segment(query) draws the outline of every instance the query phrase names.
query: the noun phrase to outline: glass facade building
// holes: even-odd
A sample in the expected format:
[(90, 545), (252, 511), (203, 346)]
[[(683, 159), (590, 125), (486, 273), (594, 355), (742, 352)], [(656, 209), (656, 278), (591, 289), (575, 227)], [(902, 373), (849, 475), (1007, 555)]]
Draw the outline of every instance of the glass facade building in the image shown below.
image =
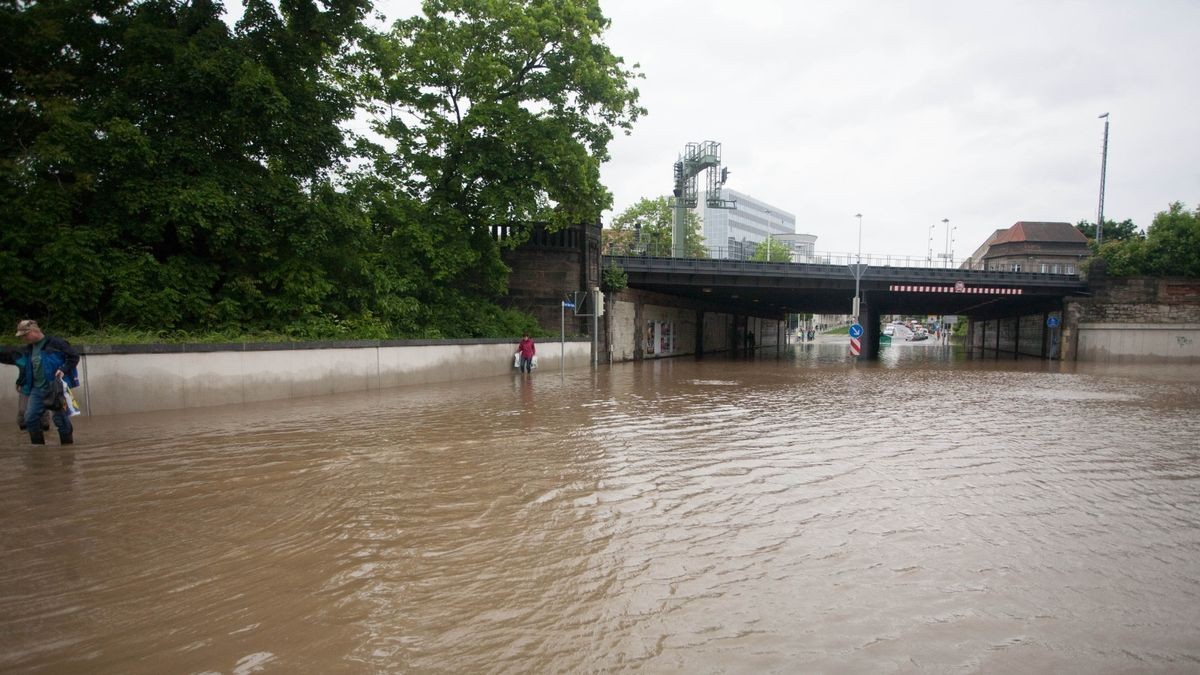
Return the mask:
[(721, 188), (719, 197), (736, 203), (736, 209), (711, 208), (707, 206), (708, 192), (701, 193), (698, 206), (695, 210), (702, 224), (704, 243), (711, 257), (725, 259), (748, 259), (752, 257), (759, 243), (766, 241), (768, 237), (781, 242), (792, 251), (792, 259), (799, 262), (807, 262), (813, 255), (816, 237), (812, 235), (798, 235), (795, 230), (796, 220), (794, 214), (746, 194), (727, 188)]

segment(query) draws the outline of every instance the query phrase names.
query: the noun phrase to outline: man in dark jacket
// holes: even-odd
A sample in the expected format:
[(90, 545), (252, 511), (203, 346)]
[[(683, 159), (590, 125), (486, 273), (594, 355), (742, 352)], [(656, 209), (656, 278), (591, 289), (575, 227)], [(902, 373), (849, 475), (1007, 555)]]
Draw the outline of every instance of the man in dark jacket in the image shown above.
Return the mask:
[[(80, 355), (63, 339), (45, 335), (34, 320), (26, 319), (18, 323), (16, 335), (27, 344), (23, 351), (29, 363), (21, 390), (30, 396), (26, 411), (25, 422), (33, 444), (45, 445), (44, 433), (39, 420), (47, 406), (47, 400), (54, 402), (59, 380), (73, 388), (79, 385), (76, 370)], [(59, 433), (60, 441), (64, 445), (73, 443), (73, 430), (68, 411), (63, 407), (53, 406), (52, 419)]]
[[(1, 349), (0, 354), (0, 364), (15, 365), (18, 369), (18, 375), (16, 381), (16, 390), (19, 398), (17, 414), (17, 421), (20, 431), (26, 431), (25, 417), (29, 396), (27, 392), (23, 391), (23, 384), (27, 378), (26, 372), (29, 363), (24, 349)], [(50, 422), (50, 410), (45, 410), (42, 416), (41, 425), (43, 430), (48, 430)]]

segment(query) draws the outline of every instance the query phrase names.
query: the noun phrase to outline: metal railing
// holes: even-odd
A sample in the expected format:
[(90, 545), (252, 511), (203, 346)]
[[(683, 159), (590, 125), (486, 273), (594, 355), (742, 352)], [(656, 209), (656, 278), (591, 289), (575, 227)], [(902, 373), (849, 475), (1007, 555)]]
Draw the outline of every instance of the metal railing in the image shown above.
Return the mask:
[[(687, 256), (683, 259), (697, 259), (739, 261), (751, 264), (786, 263), (817, 265), (847, 266), (859, 263), (875, 268), (883, 267), (940, 270), (961, 270), (1034, 273), (1056, 275), (1067, 277), (1078, 277), (1078, 267), (1073, 265), (1032, 263), (1035, 269), (1026, 269), (1024, 265), (1015, 270), (1013, 265), (967, 259), (951, 260), (939, 257), (908, 256), (833, 252), (791, 253), (787, 260), (757, 260), (753, 259), (754, 249), (750, 247), (705, 247), (706, 255), (698, 256)], [(670, 245), (661, 246), (630, 244), (617, 244), (604, 247), (603, 255), (612, 256), (659, 258), (673, 258)]]

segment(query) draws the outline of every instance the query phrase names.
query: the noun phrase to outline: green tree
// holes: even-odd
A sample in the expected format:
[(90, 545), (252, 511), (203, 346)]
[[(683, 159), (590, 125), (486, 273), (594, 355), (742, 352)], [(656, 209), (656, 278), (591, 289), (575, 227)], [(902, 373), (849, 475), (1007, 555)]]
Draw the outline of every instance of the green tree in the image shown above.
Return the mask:
[[(603, 232), (604, 249), (615, 253), (644, 252), (650, 255), (671, 256), (674, 215), (674, 211), (665, 195), (655, 198), (643, 198), (617, 215)], [(686, 210), (685, 215), (685, 255), (691, 258), (708, 258), (708, 253), (704, 245), (699, 218), (694, 211)]]
[(541, 222), (552, 228), (597, 220), (612, 198), (598, 178), (614, 128), (627, 129), (645, 111), (637, 105), (638, 91), (630, 85), (637, 75), (600, 40), (609, 23), (594, 0), (425, 0), (422, 15), (396, 22), (389, 33), (376, 37), (362, 55), (365, 72), (359, 83), (371, 100), (372, 128), (379, 138), (360, 146), (374, 162), (359, 178), (355, 191), (378, 231), (386, 263), (391, 305), (403, 330), (446, 331), (458, 323), (461, 315), (498, 301), (506, 289), (507, 273), (492, 226)]
[(0, 276), (6, 280), (3, 314), (45, 317), (59, 330), (116, 325), (159, 330), (249, 326), (299, 332), (372, 320), (365, 285), (371, 273), (357, 261), (369, 229), (348, 198), (335, 189), (335, 170), (347, 152), (341, 127), (355, 113), (354, 99), (343, 85), (347, 65), (338, 58), (360, 38), (367, 0), (287, 1), (247, 0), (245, 16), (233, 32), (222, 19), (222, 4), (208, 0), (183, 3), (167, 0), (98, 4), (81, 0), (3, 1), (0, 5), (7, 64), (0, 75), (4, 158), (0, 164), (0, 217), (6, 224), (0, 242)]
[[(1127, 219), (1119, 223), (1105, 219), (1104, 238), (1105, 242), (1116, 241), (1123, 241), (1133, 239), (1144, 238), (1145, 234), (1137, 228), (1131, 219)], [(1085, 220), (1081, 220), (1074, 226), (1090, 240), (1094, 241), (1096, 232), (1095, 224)]]
[(791, 259), (791, 251), (786, 245), (776, 239), (770, 239), (757, 243), (751, 259), (757, 261), (789, 262)]
[(1138, 237), (1110, 242), (1106, 240), (1098, 254), (1107, 263), (1107, 273), (1114, 276), (1134, 276), (1138, 275), (1200, 277), (1200, 208), (1190, 212), (1182, 202), (1173, 202), (1166, 211), (1157, 213), (1144, 238)]

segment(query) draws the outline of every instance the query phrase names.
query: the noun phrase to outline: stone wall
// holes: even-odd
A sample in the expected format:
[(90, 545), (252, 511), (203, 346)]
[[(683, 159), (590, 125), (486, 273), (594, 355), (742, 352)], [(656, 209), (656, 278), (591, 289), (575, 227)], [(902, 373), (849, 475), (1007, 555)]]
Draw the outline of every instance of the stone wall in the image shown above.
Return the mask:
[(1117, 278), (1099, 276), (1091, 279), (1092, 297), (1067, 299), (1064, 344), (1068, 351), (1066, 357), (1084, 361), (1127, 363), (1200, 363), (1200, 280), (1192, 279), (1139, 277)]
[[(578, 225), (551, 233), (541, 226), (532, 226), (527, 230), (516, 227), (495, 229), (495, 236), (502, 242), (513, 237), (529, 237), (518, 247), (503, 251), (502, 259), (511, 268), (507, 306), (534, 315), (543, 330), (555, 334), (560, 332), (563, 319), (561, 303), (570, 293), (590, 290), (598, 285), (600, 276), (600, 223), (586, 225)], [(592, 335), (592, 319), (587, 317), (577, 317), (569, 311), (565, 314), (567, 335)]]
[(1093, 296), (1087, 299), (1071, 299), (1068, 303), (1069, 310), (1080, 323), (1116, 323), (1139, 324), (1200, 323), (1200, 279), (1129, 278), (1108, 278), (1094, 281), (1090, 284)]

